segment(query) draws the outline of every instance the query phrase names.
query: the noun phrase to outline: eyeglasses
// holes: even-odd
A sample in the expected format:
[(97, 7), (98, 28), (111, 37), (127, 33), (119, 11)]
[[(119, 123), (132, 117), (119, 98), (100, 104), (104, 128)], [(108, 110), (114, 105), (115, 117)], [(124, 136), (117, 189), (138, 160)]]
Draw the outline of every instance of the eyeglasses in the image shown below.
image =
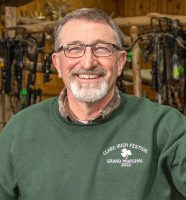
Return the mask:
[(74, 44), (62, 45), (62, 46), (58, 48), (57, 52), (64, 51), (65, 56), (71, 58), (77, 58), (81, 57), (85, 54), (86, 50), (86, 47), (91, 47), (92, 53), (97, 57), (108, 57), (112, 55), (115, 49), (116, 50), (120, 50), (120, 49), (117, 45), (109, 43), (105, 43), (97, 42), (99, 43), (91, 44)]

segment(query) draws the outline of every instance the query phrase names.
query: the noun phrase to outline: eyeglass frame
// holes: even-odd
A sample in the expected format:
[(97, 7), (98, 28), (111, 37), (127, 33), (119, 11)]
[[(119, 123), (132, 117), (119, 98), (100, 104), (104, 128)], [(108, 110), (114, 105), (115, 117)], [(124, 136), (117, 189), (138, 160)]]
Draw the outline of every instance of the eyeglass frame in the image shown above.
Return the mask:
[[(122, 51), (120, 47), (115, 44), (111, 43), (103, 42), (96, 42), (98, 43), (88, 44), (83, 44), (81, 43), (77, 44), (77, 45), (82, 45), (84, 49), (84, 53), (80, 56), (75, 57), (67, 56), (65, 52), (66, 48), (70, 45), (76, 45), (76, 44), (74, 44), (62, 45), (59, 47), (57, 51), (54, 52), (56, 53), (60, 53), (58, 52), (64, 51), (64, 55), (69, 58), (78, 58), (83, 57), (86, 52), (86, 47), (90, 47), (92, 52), (95, 57), (108, 57), (112, 55), (113, 55), (114, 51), (114, 49), (119, 50), (117, 51)], [(93, 52), (93, 47), (98, 44), (100, 43), (101, 44), (107, 44), (112, 45), (112, 49), (113, 48), (110, 55), (106, 56), (99, 56), (95, 55), (94, 50)]]

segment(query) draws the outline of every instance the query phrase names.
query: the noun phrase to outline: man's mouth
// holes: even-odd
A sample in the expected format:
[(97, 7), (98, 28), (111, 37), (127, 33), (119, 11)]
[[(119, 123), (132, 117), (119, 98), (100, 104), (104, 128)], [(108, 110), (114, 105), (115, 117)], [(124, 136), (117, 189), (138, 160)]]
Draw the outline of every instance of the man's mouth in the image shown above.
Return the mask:
[(76, 76), (78, 78), (82, 80), (96, 80), (106, 75), (106, 70), (99, 68), (95, 68), (90, 70), (85, 69), (81, 69), (75, 70), (72, 72), (72, 76)]
[(99, 78), (99, 75), (87, 74), (79, 74), (78, 77), (82, 79), (94, 79)]

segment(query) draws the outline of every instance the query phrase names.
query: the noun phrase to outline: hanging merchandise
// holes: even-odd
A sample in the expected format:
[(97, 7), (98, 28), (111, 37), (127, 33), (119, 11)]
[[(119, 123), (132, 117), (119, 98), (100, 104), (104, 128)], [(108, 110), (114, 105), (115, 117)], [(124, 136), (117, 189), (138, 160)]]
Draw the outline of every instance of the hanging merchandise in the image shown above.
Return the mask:
[(36, 80), (36, 76), (37, 70), (38, 59), (39, 53), (43, 50), (45, 43), (45, 34), (43, 33), (41, 33), (41, 37), (39, 42), (37, 39), (31, 35), (29, 35), (28, 39), (30, 39), (31, 38), (36, 44), (34, 51), (32, 57), (33, 55), (33, 66), (28, 75), (26, 87), (28, 94), (27, 102), (26, 105), (28, 106), (37, 102), (37, 98), (41, 96), (41, 91), (37, 89), (34, 88)]
[(145, 60), (151, 60), (151, 73), (152, 77), (151, 88), (155, 91), (156, 95), (156, 101), (161, 104), (164, 104), (172, 106), (176, 108), (180, 111), (186, 114), (186, 52), (185, 54), (186, 46), (186, 33), (183, 29), (179, 21), (164, 17), (152, 17), (151, 20), (150, 30), (140, 35), (138, 39), (142, 42), (145, 42), (144, 56)]
[[(0, 68), (2, 76), (1, 89), (1, 94), (9, 95), (10, 99), (16, 98), (18, 102), (18, 106), (17, 111), (15, 111), (12, 105), (10, 107), (14, 110), (13, 113), (14, 113), (32, 104), (34, 104), (41, 101), (42, 90), (36, 87), (36, 75), (38, 71), (37, 66), (38, 68), (38, 59), (42, 63), (43, 82), (45, 83), (51, 81), (50, 77), (52, 61), (51, 58), (51, 53), (47, 53), (43, 50), (45, 50), (45, 33), (29, 34), (24, 38), (17, 37), (13, 38), (4, 37), (0, 39), (0, 47), (1, 51), (0, 60)], [(25, 60), (29, 61), (30, 65), (29, 70), (25, 65)], [(45, 60), (41, 59), (45, 56)], [(13, 102), (12, 100), (9, 102)]]

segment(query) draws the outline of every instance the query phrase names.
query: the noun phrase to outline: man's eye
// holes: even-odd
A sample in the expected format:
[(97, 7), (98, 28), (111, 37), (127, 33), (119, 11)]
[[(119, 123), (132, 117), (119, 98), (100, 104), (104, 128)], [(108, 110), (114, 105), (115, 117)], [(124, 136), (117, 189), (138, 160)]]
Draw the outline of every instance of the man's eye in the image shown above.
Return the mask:
[(95, 47), (94, 51), (95, 50), (97, 52), (109, 52), (110, 50), (108, 47), (104, 46), (98, 46), (100, 47)]
[(72, 47), (68, 47), (67, 50), (68, 52), (75, 53), (81, 51), (82, 51), (82, 47), (78, 46), (74, 46)]

